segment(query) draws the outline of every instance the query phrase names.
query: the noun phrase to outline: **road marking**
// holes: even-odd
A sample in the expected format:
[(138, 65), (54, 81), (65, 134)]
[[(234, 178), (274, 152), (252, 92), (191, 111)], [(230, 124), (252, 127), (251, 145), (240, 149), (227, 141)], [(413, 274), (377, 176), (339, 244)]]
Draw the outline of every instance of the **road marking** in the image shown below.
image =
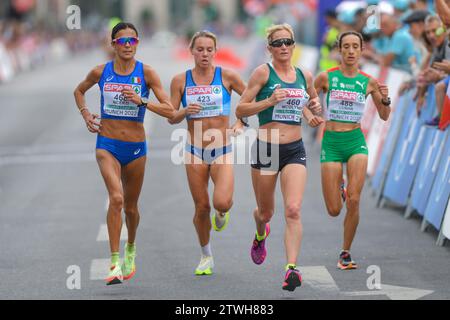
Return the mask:
[(110, 265), (110, 259), (95, 259), (91, 261), (90, 272), (90, 280), (103, 280), (106, 278)]
[(325, 266), (308, 266), (301, 268), (302, 278), (304, 278), (304, 282), (314, 288), (320, 290), (327, 291), (334, 294), (339, 293), (339, 289), (331, 274), (329, 272)]
[(359, 296), (380, 295), (384, 295), (388, 296), (392, 300), (417, 300), (434, 292), (435, 291), (413, 288), (381, 284), (381, 289), (379, 290), (366, 291), (356, 292), (347, 292), (343, 294), (350, 296)]
[[(98, 242), (109, 241), (109, 238), (108, 229), (106, 224), (102, 224), (99, 229), (96, 241)], [(127, 231), (127, 230), (125, 223), (122, 227), (121, 231), (120, 240), (122, 241), (126, 241), (128, 236)]]

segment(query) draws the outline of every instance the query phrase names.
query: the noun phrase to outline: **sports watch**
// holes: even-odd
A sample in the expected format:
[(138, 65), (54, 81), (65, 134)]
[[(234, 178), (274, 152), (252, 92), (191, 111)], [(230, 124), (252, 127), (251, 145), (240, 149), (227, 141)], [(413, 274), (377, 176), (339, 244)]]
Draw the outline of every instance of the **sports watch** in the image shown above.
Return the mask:
[(140, 107), (146, 107), (149, 101), (149, 99), (145, 97), (141, 97), (141, 102), (139, 106)]

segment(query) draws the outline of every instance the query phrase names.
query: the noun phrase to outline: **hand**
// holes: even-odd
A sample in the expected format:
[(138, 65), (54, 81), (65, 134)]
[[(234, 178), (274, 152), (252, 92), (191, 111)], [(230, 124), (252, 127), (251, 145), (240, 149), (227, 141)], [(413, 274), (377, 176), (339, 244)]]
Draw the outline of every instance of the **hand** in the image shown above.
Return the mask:
[(278, 83), (275, 87), (275, 89), (272, 95), (269, 99), (269, 101), (270, 105), (274, 106), (275, 105), (282, 101), (286, 100), (287, 96), (285, 91), (279, 88), (282, 86), (279, 84)]
[(318, 126), (324, 123), (324, 119), (319, 116), (313, 116), (309, 119), (307, 119), (309, 126), (313, 127), (313, 128)]
[(98, 120), (97, 122), (96, 119), (100, 119), (100, 116), (97, 114), (92, 114), (88, 111), (86, 111), (82, 114), (85, 121), (86, 125), (88, 129), (91, 133), (100, 133), (101, 131), (101, 124)]
[(135, 104), (137, 105), (141, 105), (142, 99), (141, 101), (141, 96), (137, 94), (134, 90), (127, 88), (129, 89), (123, 89), (122, 92), (121, 92), (124, 97), (126, 101), (130, 101)]
[(189, 104), (186, 109), (186, 114), (189, 115), (197, 114), (202, 110), (202, 106), (197, 104)]
[(377, 81), (378, 90), (382, 96), (383, 100), (384, 99), (388, 98), (389, 94), (389, 90), (387, 85), (383, 84), (381, 84), (378, 82)]
[(315, 98), (311, 99), (310, 99), (306, 107), (312, 111), (314, 115), (320, 115), (322, 111), (321, 105), (318, 97)]
[(244, 126), (242, 122), (238, 119), (235, 124), (231, 127), (231, 136), (236, 137), (243, 133), (244, 131)]
[(425, 79), (428, 83), (429, 84), (435, 83), (441, 80), (443, 74), (439, 70), (432, 68), (428, 68), (426, 73), (425, 74)]
[(450, 74), (450, 60), (444, 60), (441, 62), (434, 62), (432, 66), (434, 68), (444, 72), (448, 74)]
[(416, 106), (416, 110), (417, 116), (420, 116), (421, 110), (423, 108), (425, 101), (425, 97), (423, 96), (421, 96), (417, 98)]
[(398, 95), (400, 96), (402, 95), (411, 88), (411, 83), (407, 81), (406, 81), (402, 83), (398, 91)]

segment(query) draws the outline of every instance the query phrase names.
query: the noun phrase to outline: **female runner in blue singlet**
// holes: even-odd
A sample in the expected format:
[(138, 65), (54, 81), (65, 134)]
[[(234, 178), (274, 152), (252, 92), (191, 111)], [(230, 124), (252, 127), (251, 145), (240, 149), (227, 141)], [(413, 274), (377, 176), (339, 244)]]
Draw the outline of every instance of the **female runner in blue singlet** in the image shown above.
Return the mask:
[[(137, 29), (131, 24), (127, 23), (119, 23), (112, 29), (112, 43), (115, 53), (114, 60), (106, 64), (95, 67), (79, 85), (74, 92), (76, 103), (89, 131), (97, 134), (96, 156), (98, 164), (109, 194), (109, 205), (107, 217), (107, 221), (111, 253), (111, 266), (106, 281), (108, 285), (120, 283), (133, 277), (136, 271), (135, 264), (136, 248), (135, 243), (136, 233), (140, 218), (138, 207), (138, 200), (143, 183), (146, 159), (147, 148), (143, 123), (146, 109), (170, 119), (174, 114), (174, 110), (157, 74), (152, 68), (135, 59), (136, 50), (139, 41)], [(85, 101), (85, 92), (98, 83), (101, 93), (101, 122), (99, 116), (90, 112)], [(121, 209), (125, 211), (128, 234), (128, 242), (125, 247), (125, 252), (123, 264), (119, 262), (120, 237), (122, 225)], [(149, 89), (152, 89), (159, 103), (148, 102)]]
[[(195, 271), (195, 275), (211, 275), (214, 265), (210, 244), (211, 221), (215, 231), (223, 231), (227, 225), (232, 201), (234, 186), (234, 181), (232, 161), (233, 160), (229, 134), (235, 134), (242, 129), (244, 124), (239, 120), (229, 129), (229, 122), (231, 94), (233, 90), (240, 95), (245, 89), (245, 85), (237, 73), (213, 65), (213, 59), (216, 52), (217, 40), (215, 35), (207, 31), (196, 32), (191, 41), (190, 49), (195, 61), (195, 67), (174, 77), (171, 84), (171, 103), (178, 111), (170, 123), (175, 124), (187, 119), (189, 135), (186, 151), (185, 163), (189, 185), (195, 205), (194, 223), (198, 236), (202, 252), (200, 262)], [(211, 219), (209, 215), (211, 210), (208, 192), (208, 184), (210, 176), (214, 184), (213, 203), (216, 213)]]

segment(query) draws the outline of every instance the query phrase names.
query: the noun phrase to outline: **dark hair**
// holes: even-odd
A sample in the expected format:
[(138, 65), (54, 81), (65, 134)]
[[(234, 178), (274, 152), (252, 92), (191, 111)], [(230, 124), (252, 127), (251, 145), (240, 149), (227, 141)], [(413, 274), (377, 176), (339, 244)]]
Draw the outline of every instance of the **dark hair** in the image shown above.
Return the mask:
[(111, 38), (113, 40), (114, 40), (118, 32), (119, 32), (122, 30), (131, 29), (135, 31), (137, 36), (138, 36), (138, 32), (135, 26), (131, 23), (124, 22), (120, 22), (112, 29)]
[(341, 33), (339, 37), (338, 38), (338, 47), (341, 48), (342, 48), (342, 44), (343, 38), (350, 35), (354, 35), (358, 37), (360, 41), (360, 45), (362, 49), (363, 45), (363, 37), (359, 32), (353, 31), (349, 31)]

